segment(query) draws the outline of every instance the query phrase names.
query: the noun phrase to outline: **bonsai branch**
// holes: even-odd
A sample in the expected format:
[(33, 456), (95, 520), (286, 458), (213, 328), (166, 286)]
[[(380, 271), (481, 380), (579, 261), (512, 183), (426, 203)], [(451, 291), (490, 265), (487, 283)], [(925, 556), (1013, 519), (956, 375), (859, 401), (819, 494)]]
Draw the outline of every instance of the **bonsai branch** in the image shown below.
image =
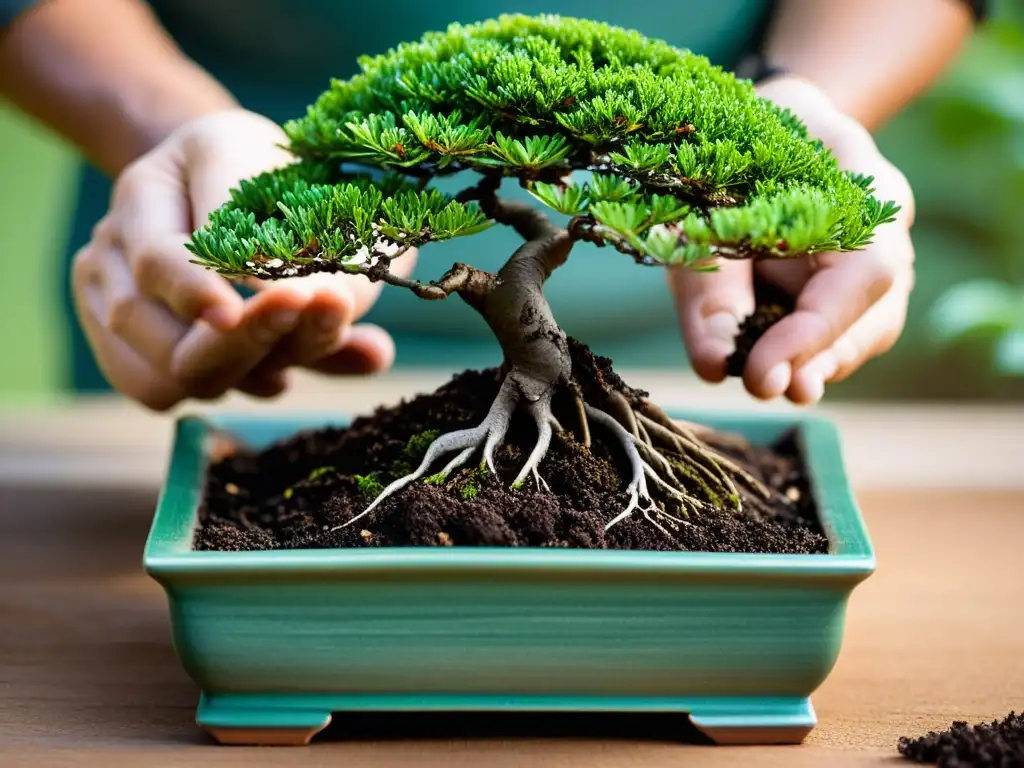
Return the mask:
[[(573, 218), (569, 223), (568, 228), (574, 240), (590, 242), (599, 247), (610, 245), (620, 252), (633, 258), (636, 263), (645, 266), (655, 266), (663, 264), (652, 257), (642, 253), (622, 235), (598, 223), (589, 215), (582, 215)], [(769, 249), (759, 248), (743, 243), (720, 243), (712, 242), (709, 247), (709, 256), (730, 260), (744, 260), (770, 258), (774, 255)], [(685, 246), (691, 242), (683, 233), (677, 233), (679, 246)]]

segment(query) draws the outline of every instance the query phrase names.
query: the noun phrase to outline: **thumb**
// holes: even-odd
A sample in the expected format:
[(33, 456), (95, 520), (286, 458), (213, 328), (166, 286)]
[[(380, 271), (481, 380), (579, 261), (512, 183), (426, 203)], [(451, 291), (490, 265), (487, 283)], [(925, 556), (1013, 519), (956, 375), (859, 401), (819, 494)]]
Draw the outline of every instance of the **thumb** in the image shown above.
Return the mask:
[(744, 318), (753, 313), (755, 306), (752, 266), (749, 261), (720, 260), (714, 272), (699, 272), (683, 267), (671, 268), (668, 273), (668, 279), (674, 295), (683, 338), (695, 372), (703, 379), (710, 382), (720, 382), (726, 377), (726, 361), (735, 349), (735, 337)]

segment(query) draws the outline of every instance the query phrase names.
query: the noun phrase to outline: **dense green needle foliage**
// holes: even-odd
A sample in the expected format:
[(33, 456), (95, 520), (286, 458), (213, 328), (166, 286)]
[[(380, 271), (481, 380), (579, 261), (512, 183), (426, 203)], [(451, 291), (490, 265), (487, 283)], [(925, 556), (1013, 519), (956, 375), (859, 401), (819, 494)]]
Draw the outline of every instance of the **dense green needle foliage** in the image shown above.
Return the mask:
[[(511, 15), (473, 25), (454, 25), (380, 55), (360, 58), (361, 74), (333, 82), (303, 116), (284, 125), (297, 164), (245, 182), (189, 244), (198, 262), (226, 273), (276, 277), (325, 268), (367, 273), (377, 257), (384, 256), (384, 268), (405, 247), (477, 233), (492, 223), (476, 203), (448, 198), (426, 186), (433, 177), (467, 170), (514, 177), (544, 206), (573, 218), (569, 231), (577, 238), (614, 246), (643, 263), (706, 266), (711, 258), (790, 257), (823, 250), (854, 250), (868, 244), (876, 226), (891, 220), (898, 207), (872, 197), (871, 179), (843, 171), (794, 115), (757, 96), (752, 86), (697, 55), (631, 31), (596, 22), (553, 16)], [(585, 182), (572, 174), (590, 172)]]

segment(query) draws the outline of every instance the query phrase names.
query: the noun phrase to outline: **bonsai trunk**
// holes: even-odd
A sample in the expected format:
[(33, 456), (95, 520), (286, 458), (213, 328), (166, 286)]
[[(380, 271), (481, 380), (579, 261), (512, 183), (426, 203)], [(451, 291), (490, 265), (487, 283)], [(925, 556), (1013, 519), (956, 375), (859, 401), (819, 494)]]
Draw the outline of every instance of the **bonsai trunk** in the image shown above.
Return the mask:
[(538, 439), (511, 486), (518, 489), (531, 474), (539, 489), (548, 487), (538, 470), (555, 433), (570, 438), (552, 411), (553, 396), (561, 390), (570, 395), (577, 439), (589, 448), (593, 423), (610, 435), (629, 461), (626, 508), (607, 524), (608, 529), (635, 511), (670, 537), (666, 526), (686, 525), (685, 516), (710, 507), (740, 509), (742, 500), (736, 484), (743, 483), (765, 501), (771, 494), (762, 484), (710, 445), (707, 431), (695, 425), (678, 425), (645, 398), (592, 367), (575, 372), (571, 343), (557, 323), (542, 290), (547, 279), (567, 259), (574, 241), (569, 231), (555, 225), (536, 208), (500, 200), (492, 192), (480, 198), (488, 216), (515, 229), (526, 240), (496, 275), (458, 262), (435, 283), (415, 288), (418, 296), (436, 300), (456, 293), (483, 316), (503, 350), (502, 386), (481, 425), (441, 435), (429, 447), (418, 469), (388, 485), (364, 511), (339, 527), (344, 527), (368, 514), (385, 499), (423, 477), (445, 455), (455, 456), (429, 479), (442, 482), (480, 450), (487, 470), (496, 477), (494, 455), (504, 438), (517, 408), (525, 408), (536, 425)]

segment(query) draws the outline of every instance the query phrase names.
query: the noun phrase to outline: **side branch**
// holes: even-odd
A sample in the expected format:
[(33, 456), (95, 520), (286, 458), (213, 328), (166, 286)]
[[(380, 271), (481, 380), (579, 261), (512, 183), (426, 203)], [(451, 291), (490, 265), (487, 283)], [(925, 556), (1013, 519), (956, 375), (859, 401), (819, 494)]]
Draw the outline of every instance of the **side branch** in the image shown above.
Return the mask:
[(401, 252), (395, 256), (378, 255), (373, 264), (345, 265), (344, 272), (363, 275), (373, 282), (381, 282), (410, 290), (419, 297), (428, 300), (441, 300), (457, 292), (467, 297), (481, 297), (491, 291), (497, 282), (496, 275), (463, 263), (456, 263), (438, 280), (425, 283), (395, 275), (390, 270), (391, 261), (409, 249), (403, 248)]
[[(610, 244), (618, 251), (633, 258), (639, 264), (646, 266), (659, 266), (663, 263), (640, 252), (622, 235), (598, 223), (589, 215), (575, 216), (569, 223), (568, 230), (573, 241), (588, 241), (600, 247)], [(755, 260), (775, 257), (770, 249), (752, 247), (743, 243), (731, 244), (711, 243), (709, 256), (729, 260)], [(690, 242), (686, 236), (680, 233), (677, 237), (679, 245), (685, 246)]]
[(502, 176), (494, 174), (489, 174), (483, 178), (479, 184), (464, 191), (455, 198), (461, 202), (477, 200), (484, 214), (501, 224), (512, 227), (526, 241), (546, 240), (560, 233), (563, 229), (555, 224), (539, 209), (527, 203), (519, 201), (510, 201), (500, 198), (497, 194)]

